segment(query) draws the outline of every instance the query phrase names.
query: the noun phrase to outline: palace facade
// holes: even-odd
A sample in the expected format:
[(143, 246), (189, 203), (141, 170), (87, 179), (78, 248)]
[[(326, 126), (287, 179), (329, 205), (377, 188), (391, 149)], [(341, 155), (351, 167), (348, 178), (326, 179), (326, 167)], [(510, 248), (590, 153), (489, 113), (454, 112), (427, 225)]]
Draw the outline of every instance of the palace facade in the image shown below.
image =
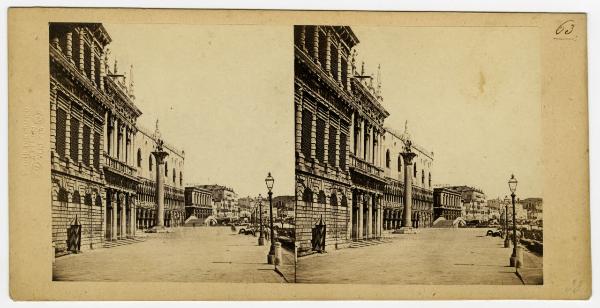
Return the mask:
[(107, 48), (112, 39), (101, 23), (51, 23), (49, 27), (50, 97), (50, 115), (52, 243), (57, 254), (100, 247), (107, 241), (115, 241), (134, 237), (141, 218), (138, 209), (138, 196), (144, 194), (143, 183), (147, 178), (140, 176), (135, 155), (140, 136), (136, 122), (142, 112), (135, 104), (134, 86), (132, 78), (128, 81), (124, 73), (119, 72), (116, 59), (112, 69), (108, 67)]
[[(382, 103), (380, 77), (375, 78), (364, 73), (364, 62), (359, 71), (356, 67), (353, 49), (359, 41), (352, 29), (346, 26), (294, 26), (295, 49), (294, 56), (295, 73), (294, 84), (296, 179), (296, 240), (299, 256), (325, 250), (329, 247), (344, 247), (355, 241), (381, 238), (386, 225), (391, 229), (393, 222), (393, 209), (403, 203), (392, 203), (392, 197), (397, 195), (393, 187), (401, 187), (402, 178), (386, 169), (385, 153), (391, 152), (398, 156), (401, 146), (389, 146), (394, 136), (384, 128), (384, 121), (389, 115)], [(430, 171), (433, 155), (417, 147), (420, 157), (419, 173), (427, 172), (428, 179), (427, 184), (415, 180), (414, 201), (416, 226), (429, 226), (432, 220), (432, 195)]]
[[(386, 182), (383, 205), (384, 209), (384, 230), (394, 230), (400, 228), (401, 224), (405, 200), (404, 193), (404, 169), (402, 157), (400, 154), (403, 150), (405, 140), (402, 135), (390, 127), (386, 127), (384, 138), (385, 158), (385, 174)], [(413, 160), (411, 171), (412, 195), (411, 220), (413, 228), (426, 228), (432, 226), (434, 219), (434, 210), (432, 178), (433, 153), (418, 144), (412, 143), (412, 149), (416, 156)]]
[[(152, 153), (155, 149), (157, 138), (156, 134), (138, 126), (138, 132), (136, 135), (137, 154), (136, 159), (137, 175), (139, 180), (138, 189), (137, 228), (145, 230), (154, 226), (156, 218), (158, 205), (156, 203), (156, 185), (157, 167), (156, 160)], [(164, 143), (163, 148), (168, 154), (164, 163), (164, 175), (165, 201), (164, 226), (169, 227), (177, 227), (182, 225), (186, 217), (183, 180), (184, 182), (185, 152), (176, 148), (168, 143)]]

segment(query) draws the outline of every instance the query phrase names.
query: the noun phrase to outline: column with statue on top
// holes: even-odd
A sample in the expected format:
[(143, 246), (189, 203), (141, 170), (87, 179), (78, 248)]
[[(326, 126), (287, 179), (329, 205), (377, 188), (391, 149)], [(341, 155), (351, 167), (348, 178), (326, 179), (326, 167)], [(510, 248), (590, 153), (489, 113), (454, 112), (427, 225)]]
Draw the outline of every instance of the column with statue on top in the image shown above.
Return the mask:
[(155, 224), (148, 232), (157, 233), (168, 232), (164, 224), (165, 219), (164, 194), (164, 174), (165, 170), (164, 166), (165, 162), (165, 158), (169, 155), (164, 149), (163, 141), (158, 128), (158, 121), (157, 119), (154, 137), (156, 141), (156, 145), (155, 150), (151, 153), (155, 157), (156, 163), (156, 196), (157, 212)]
[(412, 151), (412, 143), (410, 134), (408, 132), (407, 120), (405, 123), (405, 130), (402, 137), (404, 145), (404, 151), (400, 155), (402, 156), (404, 163), (404, 192), (405, 200), (401, 228), (394, 231), (394, 233), (405, 234), (412, 234), (416, 233), (416, 230), (412, 228), (411, 214), (412, 206), (412, 171), (411, 173), (413, 159), (418, 155)]

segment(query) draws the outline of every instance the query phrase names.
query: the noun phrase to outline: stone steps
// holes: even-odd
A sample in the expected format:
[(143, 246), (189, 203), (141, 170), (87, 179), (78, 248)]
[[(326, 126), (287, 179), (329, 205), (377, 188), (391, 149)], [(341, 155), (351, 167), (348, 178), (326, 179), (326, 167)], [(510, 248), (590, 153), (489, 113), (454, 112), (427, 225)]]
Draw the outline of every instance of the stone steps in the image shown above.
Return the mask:
[(363, 240), (352, 241), (348, 248), (358, 248), (371, 246), (381, 244), (387, 243), (391, 242), (391, 240), (383, 238), (379, 238), (381, 239)]
[(105, 248), (110, 248), (115, 247), (132, 244), (136, 243), (143, 242), (147, 239), (143, 238), (135, 237), (137, 238), (132, 238), (122, 239), (115, 241), (108, 241), (103, 244), (104, 249)]

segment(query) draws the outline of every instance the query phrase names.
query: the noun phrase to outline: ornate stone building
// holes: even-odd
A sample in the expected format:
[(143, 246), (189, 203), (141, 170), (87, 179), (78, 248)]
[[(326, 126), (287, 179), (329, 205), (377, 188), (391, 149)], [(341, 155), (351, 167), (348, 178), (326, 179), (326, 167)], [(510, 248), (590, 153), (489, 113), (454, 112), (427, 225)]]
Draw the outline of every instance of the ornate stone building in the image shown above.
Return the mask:
[[(360, 70), (356, 68), (353, 48), (360, 42), (351, 28), (346, 26), (294, 26), (294, 70), (295, 142), (296, 168), (296, 241), (300, 256), (334, 247), (346, 246), (353, 241), (381, 238), (386, 223), (391, 227), (392, 218), (386, 219), (386, 203), (386, 191), (390, 193), (395, 184), (398, 189), (403, 181), (390, 173), (386, 177), (385, 154), (387, 150), (394, 151), (393, 147), (387, 147), (385, 138), (393, 139), (384, 127), (384, 121), (389, 115), (382, 103), (380, 76), (366, 75), (362, 64)], [(431, 183), (414, 181), (415, 218), (421, 226), (430, 225), (432, 213)], [(429, 175), (433, 155), (417, 147), (421, 155), (417, 160), (422, 164), (418, 168)]]
[(294, 90), (295, 111), (296, 194), (297, 198), (296, 215), (296, 239), (300, 255), (311, 253), (313, 249), (313, 227), (318, 224), (324, 224), (328, 227), (324, 234), (326, 243), (345, 243), (349, 237), (348, 229), (351, 223), (348, 213), (352, 198), (349, 159), (352, 118), (356, 104), (352, 92), (352, 84), (350, 60), (352, 48), (358, 43), (358, 39), (349, 27), (337, 26), (294, 26), (295, 43), (294, 62), (295, 67)]
[[(52, 234), (52, 240), (56, 253), (61, 254), (71, 250), (82, 250), (100, 247), (106, 242), (135, 237), (136, 227), (141, 228), (149, 193), (148, 180), (152, 180), (141, 167), (140, 150), (144, 149), (147, 158), (154, 144), (146, 144), (148, 133), (139, 133), (136, 122), (142, 112), (135, 104), (133, 79), (119, 72), (116, 59), (112, 70), (107, 63), (107, 46), (111, 43), (111, 38), (101, 23), (50, 23), (49, 28), (50, 96), (50, 114)], [(173, 149), (170, 165), (175, 168), (168, 175), (176, 175), (171, 182), (167, 181), (167, 203), (175, 210), (171, 216), (175, 226), (183, 219), (183, 153)], [(138, 209), (138, 201), (142, 201), (142, 206)]]
[[(392, 128), (386, 127), (384, 138), (384, 162), (386, 184), (383, 205), (384, 208), (383, 223), (385, 230), (394, 230), (401, 227), (402, 216), (404, 205), (404, 174), (403, 161), (400, 154), (403, 150), (404, 142), (401, 135)], [(411, 147), (416, 156), (413, 160), (412, 165), (412, 200), (411, 215), (412, 227), (417, 228), (430, 227), (434, 221), (433, 204), (432, 169), (433, 161), (433, 153), (427, 150), (418, 144), (412, 143)]]
[[(157, 213), (156, 194), (156, 181), (157, 165), (155, 157), (152, 154), (155, 148), (157, 140), (156, 133), (151, 133), (146, 129), (138, 127), (139, 130), (135, 137), (137, 149), (136, 154), (136, 159), (137, 175), (139, 179), (139, 183), (137, 187), (138, 194), (137, 225), (138, 229), (147, 229), (154, 226)], [(162, 167), (164, 170), (165, 204), (164, 226), (169, 227), (176, 227), (182, 225), (186, 217), (183, 178), (184, 180), (185, 152), (176, 148), (168, 143), (163, 143), (164, 149), (168, 154)]]
[(81, 249), (98, 247), (105, 240), (115, 240), (133, 236), (135, 232), (135, 190), (138, 182), (133, 164), (133, 144), (136, 131), (135, 122), (142, 112), (133, 103), (133, 93), (127, 89), (125, 77), (118, 74), (116, 64), (113, 72), (108, 68), (106, 57), (106, 47), (112, 40), (101, 23), (52, 23), (49, 30), (50, 80), (50, 109), (52, 196), (52, 237), (56, 252), (61, 253), (67, 250), (67, 232), (77, 225), (81, 225)]

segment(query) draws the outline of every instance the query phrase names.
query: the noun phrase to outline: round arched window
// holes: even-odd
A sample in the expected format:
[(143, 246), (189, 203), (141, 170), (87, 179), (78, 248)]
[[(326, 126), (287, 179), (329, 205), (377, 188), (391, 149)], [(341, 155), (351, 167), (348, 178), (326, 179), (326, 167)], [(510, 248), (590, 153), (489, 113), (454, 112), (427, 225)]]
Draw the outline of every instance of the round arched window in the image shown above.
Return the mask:
[(390, 153), (388, 149), (386, 152), (386, 167), (389, 168), (390, 168)]
[(142, 162), (142, 158), (141, 149), (138, 148), (137, 155), (137, 165), (140, 169), (141, 168)]

